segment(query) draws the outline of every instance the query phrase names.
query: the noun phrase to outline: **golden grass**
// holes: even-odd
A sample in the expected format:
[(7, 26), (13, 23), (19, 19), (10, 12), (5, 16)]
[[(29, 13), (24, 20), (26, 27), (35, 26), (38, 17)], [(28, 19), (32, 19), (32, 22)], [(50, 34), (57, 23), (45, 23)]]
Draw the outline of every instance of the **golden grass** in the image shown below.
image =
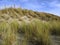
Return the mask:
[[(49, 30), (48, 30), (49, 29), (47, 23), (43, 23), (42, 21), (39, 20), (39, 19), (34, 19), (30, 21), (30, 23), (26, 23), (27, 22), (21, 21), (21, 24), (18, 23), (16, 20), (14, 20), (12, 22), (8, 23), (8, 22), (2, 22), (0, 23), (0, 32), (2, 34), (3, 43), (2, 43), (3, 45), (12, 45), (15, 44), (16, 41), (16, 45), (18, 45), (19, 41), (17, 39), (18, 36), (17, 35), (19, 34), (20, 35), (21, 34), (22, 35), (23, 34), (24, 39), (22, 43), (22, 45), (34, 44), (33, 45), (35, 44), (38, 45), (39, 44), (39, 45), (49, 45), (50, 44), (50, 38), (49, 38)], [(21, 33), (23, 33), (21, 34)], [(33, 42), (33, 43), (32, 43)]]
[[(25, 42), (29, 42), (32, 43), (34, 45), (35, 43), (37, 45), (39, 44), (39, 45), (50, 45), (49, 30), (48, 30), (49, 28), (47, 24), (44, 24), (43, 22), (37, 19), (33, 19), (30, 23), (27, 24), (27, 23), (23, 22), (22, 25), (20, 25), (21, 26), (19, 31), (22, 31), (22, 33), (24, 33), (24, 35), (26, 39), (25, 40), (26, 40)], [(28, 45), (25, 43), (26, 45)], [(32, 42), (33, 42), (33, 43)]]
[[(42, 20), (40, 20), (41, 17), (38, 17), (42, 15), (40, 15), (41, 13), (38, 12), (38, 13), (37, 12), (34, 12), (30, 10), (28, 11), (28, 10), (22, 10), (18, 8), (18, 9), (12, 9), (12, 8), (10, 8), (5, 10), (2, 10), (0, 12), (2, 15), (0, 15), (0, 17), (2, 19), (2, 21), (0, 20), (0, 36), (2, 41), (1, 43), (2, 45), (32, 45), (33, 44), (33, 45), (51, 45), (51, 39), (50, 39), (50, 34), (54, 34), (54, 35), (60, 35), (60, 22), (59, 21), (50, 21), (50, 22), (45, 21), (44, 20), (42, 21)], [(21, 17), (20, 16), (21, 15), (23, 17), (25, 15), (26, 15), (29, 20), (27, 20), (26, 19), (24, 20), (24, 19), (19, 20)], [(43, 16), (42, 16), (42, 19), (44, 16), (46, 18), (45, 15), (47, 15), (45, 14), (45, 15), (44, 14), (42, 14)], [(56, 18), (55, 19), (53, 19), (53, 17), (52, 18), (53, 20), (57, 19), (57, 17), (55, 16)], [(25, 11), (26, 11), (26, 14), (25, 14)], [(47, 16), (47, 17), (50, 17), (50, 16)], [(16, 19), (18, 19), (17, 21)], [(20, 39), (22, 37), (22, 39)], [(35, 14), (38, 14), (38, 15)], [(2, 16), (2, 15), (4, 15)], [(7, 18), (6, 17), (7, 16)], [(31, 18), (33, 18), (31, 19)], [(29, 21), (27, 22), (27, 21)], [(20, 38), (18, 39), (18, 38)], [(7, 15), (6, 15), (7, 14)], [(26, 14), (27, 14), (27, 15)], [(31, 15), (30, 14), (31, 14)], [(29, 15), (30, 15), (30, 16)], [(38, 16), (39, 15), (39, 16)], [(29, 17), (29, 18), (28, 17)], [(11, 19), (10, 18), (11, 18)], [(21, 40), (21, 41), (20, 41)]]
[(60, 22), (58, 21), (51, 21), (53, 22), (49, 22), (50, 27), (50, 31), (52, 35), (60, 35)]

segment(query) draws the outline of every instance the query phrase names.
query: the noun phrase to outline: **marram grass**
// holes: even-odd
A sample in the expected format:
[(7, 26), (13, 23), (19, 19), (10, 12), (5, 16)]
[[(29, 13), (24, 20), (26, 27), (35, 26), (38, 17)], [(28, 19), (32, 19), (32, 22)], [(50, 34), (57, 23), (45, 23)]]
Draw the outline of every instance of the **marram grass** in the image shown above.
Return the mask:
[(48, 31), (49, 28), (47, 24), (45, 24), (39, 20), (38, 19), (34, 19), (32, 20), (31, 21), (31, 22), (27, 24), (25, 22), (21, 23), (23, 24), (19, 26), (21, 26), (19, 31), (23, 31), (22, 32), (24, 35), (26, 42), (25, 40), (25, 45), (30, 45), (28, 44), (33, 45), (31, 44), (36, 45), (34, 44), (39, 45), (50, 45), (49, 30)]
[(50, 29), (50, 33), (53, 35), (60, 35), (60, 22), (58, 21), (51, 21), (53, 22), (49, 22)]
[(12, 23), (8, 23), (3, 21), (3, 22), (0, 23), (0, 33), (2, 40), (2, 45), (14, 45), (17, 40), (16, 38), (18, 27), (18, 23), (15, 21), (10, 22)]
[[(13, 20), (10, 22), (8, 22), (4, 21), (0, 22), (0, 38), (2, 41), (0, 43), (2, 45), (51, 45), (50, 32), (51, 31), (53, 30), (54, 32), (54, 29), (58, 32), (59, 30), (60, 32), (60, 27), (59, 29), (60, 24), (59, 26), (60, 22), (59, 24), (55, 23), (51, 23), (52, 24), (54, 25), (50, 25), (50, 23), (51, 22), (44, 22), (38, 19), (32, 19), (31, 21), (27, 23), (24, 21), (20, 21), (20, 25), (19, 22), (17, 20)], [(53, 26), (54, 28), (52, 28)], [(57, 27), (55, 27), (55, 26), (56, 26)]]
[[(4, 10), (0, 10), (0, 45), (52, 45), (51, 42), (50, 35), (52, 34), (56, 35), (60, 35), (60, 24), (59, 20), (60, 22), (60, 17), (54, 16), (53, 15), (53, 14), (42, 13), (38, 12), (34, 12), (31, 10), (23, 10), (19, 8), (18, 9), (10, 8), (6, 9), (6, 7)], [(25, 18), (23, 19), (20, 18), (23, 17), (25, 16), (29, 19), (27, 21)], [(47, 22), (47, 21), (51, 21), (52, 22)], [(35, 18), (37, 19), (32, 19)], [(19, 20), (14, 20), (17, 19)], [(54, 20), (56, 21), (53, 21)]]

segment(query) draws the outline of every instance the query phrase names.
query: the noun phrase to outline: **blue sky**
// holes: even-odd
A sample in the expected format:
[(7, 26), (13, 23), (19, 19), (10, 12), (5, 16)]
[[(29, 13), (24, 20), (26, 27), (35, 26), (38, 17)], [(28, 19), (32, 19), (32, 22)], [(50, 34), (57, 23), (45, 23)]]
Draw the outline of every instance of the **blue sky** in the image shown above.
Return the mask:
[(14, 5), (14, 3), (16, 7), (22, 7), (20, 8), (30, 9), (36, 11), (45, 12), (54, 14), (60, 16), (60, 0), (0, 0), (0, 9), (4, 8), (6, 5), (6, 7), (10, 7)]

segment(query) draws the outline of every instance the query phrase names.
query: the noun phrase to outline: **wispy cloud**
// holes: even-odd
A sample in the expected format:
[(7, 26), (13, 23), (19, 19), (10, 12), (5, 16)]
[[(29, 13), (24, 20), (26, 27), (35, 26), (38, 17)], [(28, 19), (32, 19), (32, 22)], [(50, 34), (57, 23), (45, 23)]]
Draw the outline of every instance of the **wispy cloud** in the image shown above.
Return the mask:
[(29, 2), (29, 0), (16, 0), (19, 1), (23, 3), (25, 2)]
[(23, 2), (28, 2), (30, 0), (20, 0)]
[(46, 8), (51, 8), (45, 12), (47, 12), (58, 15), (59, 17), (60, 15), (60, 4), (58, 0), (56, 0), (48, 3), (48, 7)]
[(60, 16), (60, 4), (58, 0), (54, 0), (50, 2), (48, 0), (44, 1), (46, 0), (40, 2), (36, 0), (35, 1), (33, 0), (34, 1), (29, 1), (22, 6), (25, 8), (35, 10), (45, 12), (55, 14)]
[(59, 4), (57, 0), (54, 1), (49, 3), (50, 6), (52, 7), (56, 7), (60, 8), (60, 2)]

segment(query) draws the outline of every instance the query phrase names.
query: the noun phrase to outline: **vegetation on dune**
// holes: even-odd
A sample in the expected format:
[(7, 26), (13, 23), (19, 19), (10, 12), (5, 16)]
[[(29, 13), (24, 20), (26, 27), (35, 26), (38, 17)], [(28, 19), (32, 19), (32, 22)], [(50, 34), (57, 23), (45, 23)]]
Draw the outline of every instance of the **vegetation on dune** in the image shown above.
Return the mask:
[(13, 45), (16, 40), (16, 38), (18, 27), (18, 23), (15, 21), (14, 21), (10, 23), (4, 22), (4, 21), (0, 23), (0, 36), (2, 39), (1, 38), (2, 42), (1, 45)]
[(60, 35), (60, 19), (59, 21), (60, 17), (56, 16), (52, 15), (54, 14), (42, 13), (43, 12), (39, 13), (41, 12), (37, 12), (30, 10), (26, 10), (28, 9), (23, 10), (19, 8), (15, 9), (16, 8), (7, 8), (9, 9), (0, 10), (0, 41), (1, 39), (0, 45), (52, 45), (51, 42), (50, 35)]
[[(23, 35), (24, 40), (21, 41), (23, 41), (22, 44), (23, 45), (33, 44), (33, 45), (37, 44), (36, 45), (40, 44), (38, 45), (49, 45), (50, 44), (49, 40), (50, 41), (49, 35), (48, 31), (49, 33), (48, 29), (47, 25), (46, 25), (39, 20), (38, 19), (34, 19), (29, 22), (31, 23), (27, 23), (23, 21), (22, 21), (20, 25), (16, 20), (13, 20), (13, 21), (9, 23), (5, 22), (1, 22), (0, 25), (0, 34), (2, 38), (2, 45), (11, 45), (15, 44), (16, 41), (16, 45), (20, 44), (19, 43), (19, 40), (16, 38), (20, 36), (17, 35)], [(46, 28), (45, 29), (45, 27), (46, 27)]]
[(50, 26), (50, 31), (52, 35), (60, 35), (60, 21), (55, 22), (57, 21), (51, 21), (53, 22), (49, 22)]
[(15, 18), (17, 17), (18, 18), (22, 16), (26, 16), (24, 15), (31, 17), (36, 18), (47, 21), (55, 21), (53, 20), (58, 21), (60, 21), (60, 17), (52, 14), (41, 12), (34, 11), (25, 9), (17, 8), (5, 8), (7, 9), (0, 10), (0, 14), (8, 14), (10, 17)]

